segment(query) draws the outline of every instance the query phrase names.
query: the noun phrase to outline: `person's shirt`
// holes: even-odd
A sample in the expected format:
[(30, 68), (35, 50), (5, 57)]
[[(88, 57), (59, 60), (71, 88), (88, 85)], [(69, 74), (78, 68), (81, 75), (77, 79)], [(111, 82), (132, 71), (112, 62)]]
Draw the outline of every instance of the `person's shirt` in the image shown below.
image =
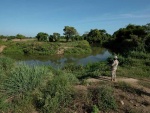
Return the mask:
[(112, 65), (112, 69), (115, 70), (116, 70), (119, 63), (119, 61), (117, 59), (113, 61)]

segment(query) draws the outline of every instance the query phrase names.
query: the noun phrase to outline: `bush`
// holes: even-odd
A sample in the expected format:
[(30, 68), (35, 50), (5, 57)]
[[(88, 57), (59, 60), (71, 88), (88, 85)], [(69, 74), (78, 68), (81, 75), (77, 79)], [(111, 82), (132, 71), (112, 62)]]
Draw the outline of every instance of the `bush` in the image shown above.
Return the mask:
[(65, 73), (61, 73), (63, 74), (56, 75), (53, 79), (54, 80), (49, 81), (46, 86), (46, 87), (43, 88), (39, 94), (37, 94), (35, 101), (37, 108), (44, 113), (48, 113), (63, 112), (67, 106), (68, 106), (72, 99), (73, 92), (72, 91), (72, 85), (77, 82), (77, 80), (74, 75)]

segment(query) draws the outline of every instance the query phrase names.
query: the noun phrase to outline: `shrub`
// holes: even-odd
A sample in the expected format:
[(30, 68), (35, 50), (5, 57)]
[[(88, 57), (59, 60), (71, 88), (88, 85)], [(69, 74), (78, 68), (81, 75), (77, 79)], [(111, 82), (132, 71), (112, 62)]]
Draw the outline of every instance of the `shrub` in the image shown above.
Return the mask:
[(44, 113), (51, 113), (58, 112), (62, 112), (66, 107), (71, 102), (73, 93), (71, 89), (71, 86), (75, 83), (76, 83), (77, 80), (74, 75), (65, 73), (61, 73), (63, 74), (57, 75), (52, 79), (54, 80), (49, 81), (46, 86), (45, 88), (41, 89), (41, 93), (37, 94), (35, 102), (36, 102), (36, 105), (38, 109)]

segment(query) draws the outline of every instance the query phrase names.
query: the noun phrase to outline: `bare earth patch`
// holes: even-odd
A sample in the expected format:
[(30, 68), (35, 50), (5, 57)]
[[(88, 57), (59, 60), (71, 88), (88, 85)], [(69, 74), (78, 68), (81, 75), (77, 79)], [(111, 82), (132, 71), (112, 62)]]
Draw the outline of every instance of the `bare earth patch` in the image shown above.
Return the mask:
[(4, 49), (5, 48), (7, 47), (5, 45), (1, 45), (0, 48), (0, 54)]

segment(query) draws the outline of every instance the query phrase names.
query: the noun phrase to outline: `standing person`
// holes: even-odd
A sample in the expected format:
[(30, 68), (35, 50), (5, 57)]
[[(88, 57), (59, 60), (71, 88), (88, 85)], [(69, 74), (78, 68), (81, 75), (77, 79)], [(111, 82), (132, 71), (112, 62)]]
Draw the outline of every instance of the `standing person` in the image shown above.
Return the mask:
[(116, 73), (117, 67), (119, 63), (118, 59), (117, 61), (118, 57), (116, 56), (114, 56), (114, 58), (113, 62), (111, 66), (111, 76), (112, 76), (111, 80), (114, 81), (116, 80)]

